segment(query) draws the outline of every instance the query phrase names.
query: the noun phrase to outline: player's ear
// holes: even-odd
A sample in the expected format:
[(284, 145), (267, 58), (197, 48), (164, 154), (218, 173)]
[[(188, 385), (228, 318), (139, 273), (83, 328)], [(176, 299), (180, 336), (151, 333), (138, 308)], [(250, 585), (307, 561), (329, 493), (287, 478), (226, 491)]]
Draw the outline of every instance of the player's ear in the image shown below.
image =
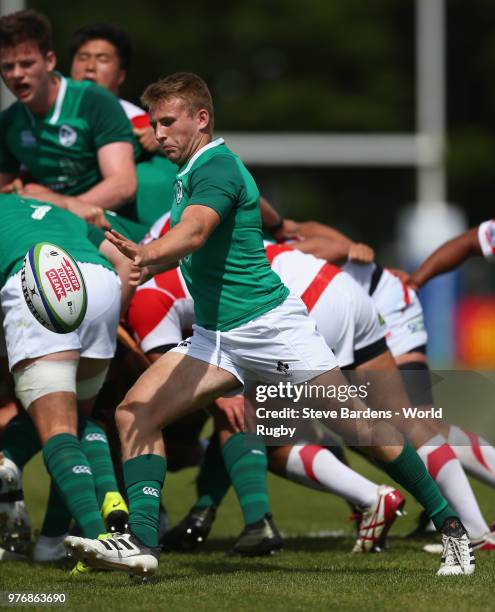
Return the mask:
[(201, 130), (204, 129), (208, 128), (208, 127), (210, 123), (210, 117), (209, 112), (205, 109), (200, 109), (197, 113), (197, 118), (199, 127)]
[(46, 53), (45, 60), (46, 66), (48, 71), (50, 72), (54, 70), (56, 66), (57, 60), (56, 56), (54, 52), (50, 50)]
[(123, 85), (121, 84), (125, 81), (126, 75), (126, 71), (122, 69), (119, 70), (118, 82), (118, 86)]

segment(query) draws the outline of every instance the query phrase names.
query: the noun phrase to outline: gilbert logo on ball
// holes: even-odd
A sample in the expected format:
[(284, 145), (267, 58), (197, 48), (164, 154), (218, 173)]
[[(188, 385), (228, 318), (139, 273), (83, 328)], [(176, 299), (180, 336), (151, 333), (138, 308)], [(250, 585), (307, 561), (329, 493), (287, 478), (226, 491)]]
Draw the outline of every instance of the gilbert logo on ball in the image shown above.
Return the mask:
[(29, 308), (34, 317), (46, 328), (56, 333), (68, 333), (74, 331), (81, 323), (85, 315), (87, 306), (87, 294), (83, 276), (76, 262), (67, 251), (53, 244), (41, 242), (33, 246), (25, 256), (21, 273), (21, 280), (24, 297)]

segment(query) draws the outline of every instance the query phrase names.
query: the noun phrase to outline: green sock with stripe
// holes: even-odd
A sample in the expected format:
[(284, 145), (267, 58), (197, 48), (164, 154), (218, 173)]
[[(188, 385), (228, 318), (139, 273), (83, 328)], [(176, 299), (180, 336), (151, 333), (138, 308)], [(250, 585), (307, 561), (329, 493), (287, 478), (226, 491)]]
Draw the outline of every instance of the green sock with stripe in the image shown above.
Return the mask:
[(156, 547), (158, 543), (159, 515), (161, 492), (165, 478), (167, 465), (166, 459), (160, 455), (152, 454), (145, 454), (125, 461), (123, 465), (124, 480), (127, 492), (129, 504), (129, 529), (145, 546)]
[(391, 462), (378, 462), (382, 469), (413, 496), (424, 507), (438, 531), (442, 528), (445, 519), (453, 517), (458, 518), (458, 514), (450, 507), (447, 501), (442, 495), (437, 485), (428, 472), (425, 465), (411, 444), (406, 440), (401, 454)]
[(266, 513), (270, 512), (267, 484), (267, 458), (265, 445), (257, 440), (255, 436), (242, 433), (236, 433), (227, 440), (223, 447), (223, 455), (226, 467), (240, 504), (244, 519), (245, 525), (249, 525), (262, 519)]
[(101, 509), (106, 493), (111, 492), (118, 492), (119, 488), (117, 483), (108, 440), (105, 431), (93, 420), (88, 418), (84, 418), (79, 420), (79, 435), (82, 449), (88, 460), (93, 474), (93, 479), (95, 486), (98, 503)]
[(218, 434), (215, 433), (211, 438), (206, 450), (197, 480), (198, 499), (194, 506), (201, 508), (211, 507), (213, 506), (218, 507), (228, 491), (231, 485), (230, 477), (226, 468), (221, 449)]
[(43, 448), (43, 455), (46, 467), (56, 485), (57, 489), (67, 508), (78, 523), (83, 533), (84, 537), (95, 538), (106, 531), (100, 512), (96, 496), (92, 473), (87, 459), (82, 450), (78, 438), (68, 433), (62, 433), (51, 437), (45, 444)]
[(14, 462), (21, 471), (24, 466), (35, 454), (41, 450), (41, 443), (34, 423), (28, 414), (24, 410), (9, 421), (3, 433), (1, 452), (9, 459)]

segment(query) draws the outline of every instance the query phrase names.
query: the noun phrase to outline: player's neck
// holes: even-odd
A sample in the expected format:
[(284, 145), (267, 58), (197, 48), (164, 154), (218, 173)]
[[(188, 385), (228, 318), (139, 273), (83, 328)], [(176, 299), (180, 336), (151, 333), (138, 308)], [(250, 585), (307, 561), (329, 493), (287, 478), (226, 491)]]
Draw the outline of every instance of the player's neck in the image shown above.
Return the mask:
[(191, 146), (190, 151), (188, 152), (187, 159), (180, 165), (183, 166), (200, 150), (212, 141), (212, 136), (208, 133), (200, 133), (197, 139), (195, 139)]
[(51, 73), (43, 90), (37, 98), (27, 105), (29, 109), (33, 114), (41, 117), (45, 116), (56, 101), (61, 82), (60, 76)]

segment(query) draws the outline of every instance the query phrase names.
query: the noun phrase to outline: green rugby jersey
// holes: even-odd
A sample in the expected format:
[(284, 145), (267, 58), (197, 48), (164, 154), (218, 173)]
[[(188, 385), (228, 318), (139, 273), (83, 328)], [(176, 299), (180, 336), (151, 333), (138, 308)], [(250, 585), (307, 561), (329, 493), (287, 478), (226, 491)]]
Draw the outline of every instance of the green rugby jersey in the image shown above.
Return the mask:
[(88, 81), (77, 82), (59, 75), (61, 81), (56, 101), (44, 117), (35, 116), (28, 108), (17, 101), (0, 114), (0, 172), (16, 173), (22, 164), (36, 181), (55, 191), (70, 195), (77, 195), (85, 192), (102, 180), (98, 165), (97, 152), (104, 145), (116, 142), (128, 142), (133, 144), (133, 136), (130, 124), (118, 100), (113, 94), (101, 87)]
[(183, 258), (179, 264), (194, 302), (197, 324), (211, 330), (228, 331), (267, 312), (283, 302), (290, 292), (272, 270), (264, 252), (259, 205), (259, 192), (254, 180), (239, 158), (225, 146), (223, 139), (217, 139), (199, 150), (178, 172), (175, 187), (175, 196), (171, 211), (171, 227), (180, 221), (184, 209), (191, 204), (205, 205), (214, 209), (219, 215), (221, 220), (202, 248)]
[(16, 195), (0, 194), (0, 287), (4, 285), (8, 278), (21, 269), (23, 260), (29, 249), (38, 242), (51, 242), (65, 249), (78, 261), (99, 264), (109, 269), (114, 270), (108, 261), (98, 250), (89, 237), (90, 227), (86, 222), (69, 212), (60, 208), (34, 200), (22, 198)]

